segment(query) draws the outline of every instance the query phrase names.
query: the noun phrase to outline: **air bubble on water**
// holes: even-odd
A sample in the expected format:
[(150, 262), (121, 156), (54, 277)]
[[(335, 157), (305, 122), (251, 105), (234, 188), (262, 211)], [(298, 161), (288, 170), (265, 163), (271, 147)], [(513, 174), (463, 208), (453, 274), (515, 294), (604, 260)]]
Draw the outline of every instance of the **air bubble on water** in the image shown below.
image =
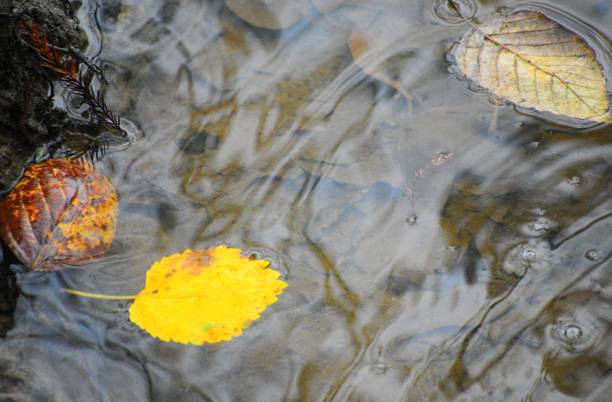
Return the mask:
[(588, 260), (592, 261), (596, 261), (600, 260), (601, 257), (599, 251), (595, 249), (590, 249), (585, 253), (585, 256)]
[(462, 15), (458, 15), (457, 11), (449, 5), (449, 0), (436, 0), (433, 5), (433, 13), (434, 17), (438, 22), (442, 22), (453, 25), (465, 23), (465, 19), (470, 19), (476, 14), (477, 10), (476, 3), (472, 0), (454, 0), (454, 3)]
[(144, 133), (135, 123), (130, 120), (121, 117), (120, 124), (121, 122), (121, 127), (124, 131), (126, 138), (129, 142), (131, 144), (138, 142), (144, 138)]
[(533, 237), (542, 237), (548, 235), (551, 231), (555, 230), (558, 226), (556, 222), (546, 217), (542, 216), (539, 216), (531, 221), (526, 223), (521, 226), (521, 233), (526, 236)]
[(530, 241), (519, 244), (508, 252), (505, 257), (502, 266), (503, 271), (509, 274), (521, 277), (527, 272), (527, 270), (532, 268), (539, 269), (547, 262), (546, 258), (550, 249), (549, 244), (545, 241), (540, 241), (530, 240)]
[(582, 335), (582, 329), (577, 325), (572, 324), (563, 328), (563, 337), (569, 341), (575, 341), (579, 339)]
[(534, 261), (537, 255), (535, 250), (531, 249), (525, 249), (523, 252), (523, 259), (526, 261)]
[(144, 132), (134, 123), (128, 119), (120, 118), (120, 124), (121, 132), (117, 132), (116, 130), (109, 130), (98, 137), (98, 140), (108, 146), (107, 152), (115, 152), (124, 150), (143, 140), (144, 138)]
[(405, 222), (409, 225), (416, 225), (418, 222), (418, 217), (416, 214), (412, 213), (411, 215), (406, 218)]
[(597, 319), (588, 314), (582, 319), (566, 318), (560, 319), (549, 327), (551, 338), (555, 340), (565, 350), (572, 353), (580, 353), (585, 351), (598, 342), (602, 334), (602, 326), (598, 324)]

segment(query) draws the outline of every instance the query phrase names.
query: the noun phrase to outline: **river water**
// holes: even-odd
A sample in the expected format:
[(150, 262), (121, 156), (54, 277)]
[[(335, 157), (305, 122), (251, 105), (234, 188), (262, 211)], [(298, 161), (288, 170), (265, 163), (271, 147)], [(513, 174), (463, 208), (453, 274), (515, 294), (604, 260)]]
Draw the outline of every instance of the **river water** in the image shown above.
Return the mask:
[[(114, 183), (121, 198), (117, 234), (107, 258), (85, 268), (52, 273), (18, 274), (20, 289), (14, 327), (0, 343), (0, 400), (51, 401), (608, 401), (612, 400), (612, 240), (612, 130), (607, 127), (574, 129), (492, 100), (451, 75), (445, 53), (467, 28), (438, 1), (267, 0), (270, 10), (237, 0), (86, 0), (80, 16), (92, 42), (87, 53), (103, 66), (108, 79), (106, 99), (116, 112), (139, 127), (144, 135), (127, 148), (108, 153), (97, 165)], [(161, 342), (139, 329), (127, 319), (129, 302), (82, 299), (60, 292), (63, 287), (108, 294), (134, 294), (142, 288), (147, 269), (156, 259), (190, 248), (206, 248), (225, 243), (270, 260), (290, 286), (240, 338), (218, 345), (190, 346)], [(530, 5), (554, 8), (587, 24), (603, 38), (612, 38), (612, 8), (607, 0), (560, 0)], [(492, 18), (500, 8), (524, 4), (511, 1), (482, 0), (462, 3), (480, 22)], [(358, 31), (373, 43), (367, 56), (354, 63), (348, 41)], [(602, 63), (609, 61), (609, 47), (597, 50)]]

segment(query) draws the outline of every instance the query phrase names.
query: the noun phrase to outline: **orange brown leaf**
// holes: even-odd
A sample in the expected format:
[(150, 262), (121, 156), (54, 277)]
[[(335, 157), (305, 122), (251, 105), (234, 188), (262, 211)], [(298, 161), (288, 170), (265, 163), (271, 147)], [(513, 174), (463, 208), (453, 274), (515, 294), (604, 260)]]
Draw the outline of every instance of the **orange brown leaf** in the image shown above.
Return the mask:
[(67, 57), (67, 60), (63, 60), (62, 56), (53, 50), (49, 44), (48, 38), (46, 34), (40, 31), (36, 24), (32, 24), (30, 36), (30, 45), (35, 49), (42, 61), (41, 66), (63, 77), (77, 79), (78, 75), (78, 62), (72, 57)]
[(99, 172), (88, 162), (80, 160), (61, 159), (52, 159), (29, 167), (20, 181), (7, 197), (0, 201), (0, 236), (5, 243), (21, 261), (35, 271), (52, 271), (66, 266), (83, 265), (102, 257), (108, 249), (114, 236), (117, 213), (117, 195), (108, 178)]

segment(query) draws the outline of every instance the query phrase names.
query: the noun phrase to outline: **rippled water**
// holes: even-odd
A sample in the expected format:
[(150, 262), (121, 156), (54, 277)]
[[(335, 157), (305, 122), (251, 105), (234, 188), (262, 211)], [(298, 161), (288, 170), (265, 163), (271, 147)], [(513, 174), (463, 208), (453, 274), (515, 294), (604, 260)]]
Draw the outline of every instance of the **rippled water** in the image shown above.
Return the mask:
[[(588, 131), (569, 129), (488, 101), (449, 73), (445, 53), (466, 28), (433, 1), (298, 1), (273, 24), (297, 17), (293, 25), (276, 31), (255, 26), (238, 17), (258, 19), (256, 12), (232, 12), (223, 1), (185, 0), (107, 0), (85, 3), (80, 16), (92, 41), (88, 54), (103, 64), (108, 77), (107, 99), (115, 110), (141, 128), (145, 137), (127, 149), (109, 154), (98, 164), (110, 177), (121, 197), (119, 226), (109, 257), (84, 269), (48, 274), (18, 274), (21, 291), (13, 328), (0, 343), (1, 400), (108, 401), (359, 401), (609, 401), (612, 394), (612, 288), (610, 231), (612, 227), (612, 131), (605, 127)], [(127, 302), (81, 299), (61, 293), (62, 286), (109, 294), (132, 294), (141, 289), (147, 268), (158, 258), (190, 248), (204, 248), (224, 243), (271, 260), (290, 287), (242, 336), (222, 345), (198, 347), (159, 342), (128, 322)], [(548, 4), (589, 24), (607, 38), (612, 38), (612, 11), (607, 0), (563, 0)], [(347, 42), (354, 28), (371, 33), (378, 46), (360, 66), (353, 62)], [(463, 2), (482, 21), (501, 7), (517, 7), (516, 1), (483, 1)], [(382, 66), (396, 86), (366, 75)]]

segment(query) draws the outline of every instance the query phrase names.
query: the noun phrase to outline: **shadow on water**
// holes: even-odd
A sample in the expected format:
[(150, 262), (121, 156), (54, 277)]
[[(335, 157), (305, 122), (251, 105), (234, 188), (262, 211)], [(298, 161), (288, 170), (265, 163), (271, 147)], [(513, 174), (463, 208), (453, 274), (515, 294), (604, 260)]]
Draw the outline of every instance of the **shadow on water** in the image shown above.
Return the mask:
[[(84, 269), (45, 274), (15, 274), (20, 288), (14, 327), (0, 343), (0, 400), (250, 401), (311, 400), (603, 401), (612, 391), (610, 254), (612, 151), (609, 127), (581, 133), (519, 112), (509, 105), (494, 105), (449, 74), (445, 53), (467, 27), (449, 20), (428, 1), (295, 1), (309, 6), (266, 16), (231, 11), (241, 1), (106, 0), (85, 2), (80, 19), (93, 21), (89, 36), (110, 81), (106, 96), (117, 112), (135, 122), (146, 135), (137, 145), (106, 156), (100, 164), (121, 196), (119, 226), (108, 257)], [(147, 335), (128, 320), (128, 302), (81, 299), (61, 293), (63, 286), (107, 294), (132, 294), (141, 289), (147, 268), (160, 257), (191, 248), (206, 248), (223, 242), (271, 260), (290, 287), (242, 336), (225, 344), (196, 347), (161, 342)], [(609, 37), (612, 11), (597, 0), (574, 2), (568, 0), (554, 5), (578, 16)], [(372, 33), (384, 46), (361, 65), (354, 63), (347, 42), (355, 29)], [(485, 19), (513, 1), (471, 1), (478, 18)], [(256, 25), (284, 25), (285, 29), (267, 29)]]

